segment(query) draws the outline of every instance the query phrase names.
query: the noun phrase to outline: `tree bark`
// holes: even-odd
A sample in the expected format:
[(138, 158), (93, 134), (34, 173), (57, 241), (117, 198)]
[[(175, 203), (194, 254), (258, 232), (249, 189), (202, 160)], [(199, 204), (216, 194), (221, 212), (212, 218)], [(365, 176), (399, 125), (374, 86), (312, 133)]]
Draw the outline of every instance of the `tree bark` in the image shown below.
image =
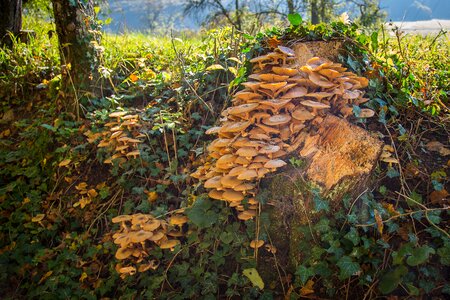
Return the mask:
[(311, 23), (313, 24), (317, 24), (320, 22), (319, 15), (318, 5), (317, 1), (319, 0), (312, 0), (310, 5), (311, 19)]
[(0, 44), (9, 44), (12, 42), (8, 36), (9, 31), (16, 36), (19, 34), (22, 26), (22, 0), (0, 0)]
[(288, 14), (293, 14), (295, 13), (294, 0), (287, 0)]
[(96, 50), (98, 46), (98, 39), (93, 33), (96, 27), (95, 17), (92, 0), (52, 0), (56, 27), (56, 31), (58, 36), (61, 60), (63, 66), (63, 90), (65, 94), (61, 103), (67, 111), (74, 113), (79, 117), (79, 108), (84, 95), (94, 92), (94, 78), (96, 78), (98, 60)]

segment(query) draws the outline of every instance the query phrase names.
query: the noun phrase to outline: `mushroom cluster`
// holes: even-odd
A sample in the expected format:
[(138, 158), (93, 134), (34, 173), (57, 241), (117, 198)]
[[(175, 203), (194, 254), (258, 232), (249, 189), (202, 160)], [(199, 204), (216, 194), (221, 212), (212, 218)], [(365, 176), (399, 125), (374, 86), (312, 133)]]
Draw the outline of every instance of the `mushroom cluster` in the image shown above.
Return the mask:
[(107, 164), (111, 164), (116, 160), (120, 165), (130, 159), (139, 157), (140, 153), (137, 147), (138, 144), (143, 142), (142, 139), (146, 136), (138, 132), (138, 129), (142, 126), (139, 122), (139, 116), (136, 114), (129, 114), (123, 111), (120, 111), (109, 114), (109, 117), (114, 119), (104, 125), (110, 129), (103, 133), (103, 138), (97, 146), (101, 148), (108, 148), (111, 154), (112, 155), (103, 162)]
[[(117, 232), (113, 234), (114, 243), (120, 246), (115, 255), (116, 259), (127, 261), (128, 263), (133, 262), (140, 265), (137, 271), (143, 272), (151, 268), (156, 269), (155, 261), (148, 258), (150, 250), (156, 247), (173, 250), (176, 245), (180, 244), (179, 238), (183, 236), (182, 226), (188, 221), (187, 217), (181, 214), (174, 214), (167, 221), (158, 219), (149, 214), (139, 214), (130, 215), (120, 215), (112, 219), (112, 223), (120, 223), (120, 228)], [(136, 267), (131, 266), (117, 268), (121, 274), (133, 275), (136, 271)]]
[[(340, 64), (316, 57), (310, 59), (305, 66), (296, 66), (295, 53), (291, 48), (278, 46), (275, 51), (251, 60), (254, 65), (254, 72), (249, 77), (251, 81), (243, 83), (245, 89), (235, 94), (232, 101), (233, 105), (222, 112), (221, 126), (210, 128), (206, 133), (219, 135), (208, 147), (208, 163), (198, 168), (191, 176), (204, 181), (204, 187), (209, 190), (209, 198), (227, 201), (240, 212), (238, 218), (245, 220), (255, 216), (258, 202), (253, 199), (256, 193), (257, 181), (287, 164), (282, 158), (295, 151), (301, 150), (305, 140), (312, 132), (312, 127), (320, 124), (327, 113), (332, 113), (347, 118), (353, 115), (353, 107), (365, 103), (368, 99), (364, 98), (361, 89), (368, 85), (368, 80), (349, 72)], [(374, 112), (369, 109), (358, 109), (358, 118), (374, 116)], [(241, 201), (249, 195), (249, 208), (245, 209)]]

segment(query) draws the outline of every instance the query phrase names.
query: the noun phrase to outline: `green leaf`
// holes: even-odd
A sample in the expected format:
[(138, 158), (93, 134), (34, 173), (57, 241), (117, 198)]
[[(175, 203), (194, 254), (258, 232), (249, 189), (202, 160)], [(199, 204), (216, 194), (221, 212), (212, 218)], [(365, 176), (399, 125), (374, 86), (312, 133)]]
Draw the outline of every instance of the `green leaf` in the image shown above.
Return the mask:
[(328, 231), (330, 227), (329, 225), (330, 221), (326, 218), (321, 218), (317, 224), (315, 225), (314, 226), (315, 230), (321, 233), (327, 232)]
[(438, 256), (439, 254), (441, 264), (446, 265), (450, 265), (450, 244), (449, 246), (448, 244), (443, 247), (438, 249), (437, 252)]
[(225, 231), (220, 234), (220, 239), (223, 243), (227, 244), (230, 244), (233, 240), (233, 234), (227, 231)]
[(406, 261), (408, 265), (412, 266), (416, 266), (426, 262), (428, 259), (430, 254), (434, 254), (435, 250), (427, 245), (417, 248), (413, 249), (410, 257), (408, 257)]
[(223, 70), (225, 70), (225, 69), (222, 65), (218, 64), (214, 64), (206, 68), (206, 71)]
[(419, 296), (419, 289), (413, 285), (408, 283), (405, 284), (405, 285), (407, 288), (409, 295), (414, 296)]
[(327, 212), (329, 211), (329, 205), (328, 201), (324, 200), (322, 200), (319, 196), (315, 195), (313, 199), (315, 206), (315, 210), (319, 212), (323, 210)]
[(352, 242), (354, 246), (358, 245), (360, 238), (356, 229), (357, 228), (352, 227), (350, 230), (344, 237)]
[(299, 13), (295, 13), (293, 14), (289, 14), (288, 16), (288, 20), (292, 26), (298, 26), (303, 22), (302, 18)]
[(422, 195), (418, 194), (418, 193), (414, 191), (410, 194), (409, 198), (406, 198), (407, 203), (411, 206), (415, 206), (419, 204), (418, 203), (423, 204)]
[(249, 268), (243, 270), (243, 275), (245, 276), (252, 282), (253, 286), (255, 286), (262, 290), (263, 288), (264, 290), (264, 283), (258, 272), (255, 268)]
[(388, 294), (395, 290), (402, 281), (403, 276), (405, 276), (408, 272), (408, 270), (406, 266), (402, 265), (393, 270), (394, 271), (391, 270), (381, 277), (380, 283), (378, 287), (380, 291), (384, 294)]
[(295, 273), (295, 275), (299, 276), (301, 281), (302, 285), (305, 285), (307, 281), (310, 277), (314, 275), (314, 273), (311, 269), (304, 266), (305, 265), (300, 265), (297, 269)]
[(348, 278), (351, 276), (356, 273), (360, 270), (360, 265), (356, 262), (353, 261), (351, 257), (347, 256), (343, 256), (337, 263), (337, 265), (340, 269), (339, 279), (343, 280)]
[(208, 199), (202, 198), (199, 197), (192, 206), (187, 210), (186, 214), (192, 223), (193, 223), (200, 228), (208, 228), (212, 226), (218, 219), (218, 215), (213, 211), (209, 209), (212, 207), (212, 201)]

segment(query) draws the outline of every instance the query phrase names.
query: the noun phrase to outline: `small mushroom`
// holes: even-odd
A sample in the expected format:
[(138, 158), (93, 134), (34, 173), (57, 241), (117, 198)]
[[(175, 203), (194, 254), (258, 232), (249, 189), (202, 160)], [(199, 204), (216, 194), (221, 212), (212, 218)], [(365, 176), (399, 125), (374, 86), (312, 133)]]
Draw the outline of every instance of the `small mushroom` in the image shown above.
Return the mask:
[(252, 240), (250, 243), (250, 247), (254, 249), (256, 249), (262, 247), (264, 245), (264, 241), (262, 240)]
[(158, 246), (162, 249), (173, 249), (176, 245), (180, 244), (180, 241), (175, 239), (173, 239), (171, 240), (164, 241)]

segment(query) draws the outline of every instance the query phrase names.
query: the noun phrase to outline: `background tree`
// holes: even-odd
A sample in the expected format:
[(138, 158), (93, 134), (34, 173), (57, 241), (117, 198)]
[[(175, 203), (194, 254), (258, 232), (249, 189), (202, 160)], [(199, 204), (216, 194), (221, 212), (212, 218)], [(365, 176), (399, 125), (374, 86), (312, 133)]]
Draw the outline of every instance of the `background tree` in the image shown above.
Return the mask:
[(185, 12), (190, 13), (199, 13), (210, 12), (208, 19), (213, 21), (219, 18), (225, 18), (231, 25), (235, 27), (239, 30), (242, 30), (242, 19), (243, 11), (247, 6), (248, 1), (242, 0), (225, 1), (217, 0), (187, 0), (187, 4), (185, 8)]
[(6, 37), (10, 31), (14, 35), (19, 35), (22, 25), (22, 0), (0, 0), (0, 44), (9, 43), (10, 39)]
[(357, 17), (354, 19), (358, 22), (363, 26), (369, 26), (378, 23), (382, 21), (386, 18), (387, 13), (381, 9), (380, 4), (380, 0), (349, 0), (352, 11), (357, 11)]
[(95, 19), (93, 0), (52, 0), (56, 29), (59, 41), (59, 47), (62, 65), (64, 65), (63, 72), (63, 90), (66, 94), (63, 101), (63, 106), (69, 111), (75, 113), (79, 116), (79, 107), (81, 98), (95, 91), (94, 80), (96, 77), (98, 61), (97, 56), (99, 32), (95, 30), (97, 26)]

